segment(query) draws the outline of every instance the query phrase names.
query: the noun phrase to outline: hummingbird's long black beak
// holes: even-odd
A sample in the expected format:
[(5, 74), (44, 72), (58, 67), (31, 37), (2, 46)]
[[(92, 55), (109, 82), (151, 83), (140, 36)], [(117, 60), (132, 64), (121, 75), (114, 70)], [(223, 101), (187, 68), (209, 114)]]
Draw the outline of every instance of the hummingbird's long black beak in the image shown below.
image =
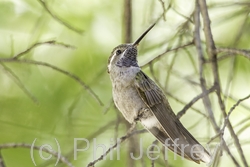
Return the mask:
[(137, 46), (139, 43), (150, 30), (154, 27), (156, 23), (155, 23), (149, 27), (137, 40), (133, 43), (133, 46)]

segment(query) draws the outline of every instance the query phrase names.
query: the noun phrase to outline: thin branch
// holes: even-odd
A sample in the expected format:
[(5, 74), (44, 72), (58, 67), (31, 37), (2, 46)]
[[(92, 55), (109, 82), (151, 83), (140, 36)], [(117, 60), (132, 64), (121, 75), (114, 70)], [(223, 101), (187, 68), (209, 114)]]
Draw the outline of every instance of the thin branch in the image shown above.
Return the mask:
[(42, 45), (46, 44), (50, 44), (62, 46), (68, 48), (74, 49), (77, 47), (67, 44), (63, 44), (65, 43), (58, 42), (54, 40), (49, 40), (51, 41), (39, 42), (32, 45), (27, 49), (21, 52), (14, 56), (13, 55), (13, 59), (17, 59), (26, 54), (36, 47)]
[(214, 140), (217, 138), (221, 138), (221, 133), (218, 133), (210, 139), (207, 143), (208, 144), (209, 144)]
[(104, 157), (107, 156), (108, 153), (112, 150), (120, 146), (120, 144), (124, 142), (127, 138), (128, 139), (133, 136), (137, 134), (139, 134), (147, 132), (147, 130), (145, 129), (133, 131), (130, 130), (134, 129), (134, 125), (133, 124), (129, 130), (128, 130), (127, 134), (118, 139), (116, 143), (111, 147), (103, 154), (97, 159), (89, 163), (87, 166), (88, 167), (94, 166), (97, 162), (103, 160)]
[(45, 0), (38, 0), (38, 1), (48, 13), (50, 16), (63, 25), (73, 31), (79, 34), (82, 34), (83, 32), (83, 30), (78, 29), (72, 26), (68, 23), (64, 21), (52, 12), (51, 11), (48, 6), (45, 2)]
[[(190, 16), (188, 17), (178, 11), (174, 8), (172, 6), (172, 10), (180, 16), (187, 20), (187, 21), (184, 22), (183, 25), (187, 24), (188, 22), (193, 23), (193, 21)], [(193, 15), (192, 13), (191, 15)], [(181, 30), (181, 29), (180, 28), (180, 30)], [(182, 30), (183, 30), (183, 29), (182, 28)]]
[[(214, 43), (213, 36), (212, 34), (210, 25), (211, 23), (208, 13), (207, 7), (206, 0), (198, 0), (200, 8), (201, 13), (203, 18), (204, 28), (204, 32), (206, 40), (207, 50), (207, 51), (209, 55), (212, 60), (216, 61), (216, 54), (214, 54), (214, 50), (216, 50), (215, 44)], [(215, 73), (217, 72), (215, 71), (214, 71)]]
[(148, 62), (141, 66), (141, 68), (143, 68), (147, 66), (151, 63), (153, 63), (153, 62), (158, 60), (164, 55), (169, 52), (178, 50), (186, 47), (191, 46), (195, 43), (192, 42), (190, 42), (186, 44), (172, 49), (168, 49), (164, 52), (160, 54)]
[(163, 11), (162, 16), (164, 21), (166, 21), (166, 19), (165, 15), (167, 10), (166, 10), (164, 1), (162, 0), (158, 0), (161, 4)]
[[(250, 106), (243, 104), (240, 105), (245, 109), (250, 111)], [(237, 98), (232, 95), (227, 96), (234, 101), (237, 102)]]
[(0, 64), (3, 68), (7, 75), (9, 75), (18, 86), (34, 103), (38, 104), (38, 100), (37, 99), (25, 86), (19, 78), (11, 69), (6, 66), (1, 62), (0, 63)]
[[(94, 132), (90, 135), (86, 137), (85, 138), (89, 141), (90, 141), (94, 138), (95, 138), (99, 135), (106, 132), (109, 129), (113, 126), (115, 125), (116, 121), (117, 120), (112, 120), (101, 127), (96, 131)], [(66, 158), (71, 159), (72, 159), (72, 158), (74, 155), (74, 149), (73, 149), (66, 154), (65, 155)], [(75, 148), (80, 148), (84, 146), (87, 143), (84, 141), (79, 141), (79, 143), (77, 143), (77, 147)], [(54, 162), (50, 160), (49, 160), (45, 162), (41, 165), (39, 166), (46, 166), (46, 167), (52, 164)]]
[(218, 48), (214, 51), (217, 53), (226, 52), (224, 53), (229, 53), (228, 57), (229, 56), (234, 56), (236, 54), (241, 55), (247, 58), (248, 59), (250, 59), (250, 50), (237, 49), (233, 48)]
[(108, 104), (104, 109), (102, 112), (104, 114), (106, 114), (113, 106), (114, 108), (114, 103), (113, 98), (111, 98), (108, 103)]
[[(207, 91), (206, 86), (206, 81), (204, 77), (203, 76), (204, 69), (203, 68), (205, 63), (205, 59), (202, 50), (200, 32), (200, 7), (198, 1), (199, 0), (196, 0), (196, 8), (194, 14), (195, 29), (194, 34), (194, 38), (196, 49), (198, 54), (199, 62), (199, 77), (201, 89), (204, 94)], [(215, 119), (214, 116), (211, 105), (211, 102), (208, 96), (204, 96), (202, 99), (206, 110), (214, 128), (217, 131), (219, 131), (219, 127), (218, 127)]]
[[(179, 99), (168, 92), (164, 90), (164, 93), (167, 94), (167, 95), (181, 104), (186, 105), (187, 103)], [(202, 112), (196, 108), (193, 107), (193, 106), (189, 107), (197, 113), (205, 117), (207, 117), (207, 115), (206, 115)]]
[[(228, 117), (227, 116), (225, 109), (225, 105), (222, 99), (221, 94), (221, 90), (219, 73), (218, 68), (217, 55), (215, 52), (216, 49), (210, 25), (211, 24), (210, 19), (208, 13), (207, 7), (206, 0), (200, 0), (198, 1), (201, 9), (201, 13), (203, 18), (204, 30), (204, 32), (206, 40), (207, 51), (211, 61), (212, 61), (211, 66), (212, 64), (212, 68), (214, 79), (214, 85), (216, 88), (216, 92), (218, 99), (219, 104), (224, 118)], [(242, 150), (238, 137), (235, 133), (231, 123), (228, 119), (228, 121), (227, 125), (231, 135), (234, 139), (236, 147), (244, 164), (245, 167), (248, 167), (248, 164)]]
[(24, 59), (18, 60), (20, 59), (6, 58), (2, 58), (1, 57), (0, 62), (12, 62), (23, 63), (27, 64), (38, 65), (50, 68), (56, 71), (60, 72), (73, 79), (77, 82), (86, 90), (94, 97), (101, 106), (103, 106), (103, 104), (101, 100), (99, 98), (90, 87), (89, 87), (77, 76), (71, 73), (60, 68), (45, 62), (43, 62), (32, 60)]
[[(206, 81), (204, 77), (203, 76), (203, 66), (205, 63), (205, 59), (202, 50), (200, 34), (200, 1), (202, 0), (196, 0), (196, 8), (194, 14), (195, 27), (195, 31), (194, 33), (196, 49), (198, 54), (199, 60), (199, 68), (201, 88), (203, 92), (206, 92)], [(205, 108), (207, 111), (211, 122), (216, 133), (219, 133), (220, 131), (220, 130), (217, 124), (212, 110), (211, 103), (211, 102), (208, 96), (203, 97), (203, 101)], [(222, 136), (222, 145), (225, 150), (231, 158), (236, 166), (239, 166), (239, 164), (231, 153)], [(206, 8), (206, 6), (202, 8)]]
[[(221, 133), (224, 134), (224, 132), (225, 128), (229, 121), (229, 118), (232, 113), (234, 110), (241, 102), (250, 98), (250, 93), (249, 95), (243, 98), (238, 100), (236, 104), (233, 105), (233, 107), (231, 107), (230, 111), (228, 113), (226, 118), (225, 119), (224, 124), (221, 130)], [(242, 152), (241, 154), (243, 154)]]
[[(167, 90), (170, 77), (170, 74), (172, 70), (176, 60), (178, 56), (178, 50), (175, 50), (173, 56), (173, 57), (170, 63), (169, 68), (167, 71), (165, 83), (164, 88), (165, 89)], [(177, 43), (178, 47), (181, 43), (183, 39), (182, 36), (178, 39), (178, 45)]]
[(211, 87), (211, 88), (204, 92), (203, 92), (197, 96), (192, 99), (188, 104), (186, 104), (182, 110), (178, 112), (177, 117), (178, 119), (182, 117), (191, 106), (200, 99), (206, 96), (215, 90), (215, 87)]
[[(218, 133), (207, 142), (207, 144), (209, 144), (214, 140), (219, 137), (222, 139), (223, 139), (222, 137), (224, 134), (224, 130), (225, 132), (226, 125), (228, 122), (230, 116), (236, 107), (243, 101), (249, 98), (250, 98), (250, 95), (246, 96), (246, 97), (241, 99), (237, 101), (237, 103), (233, 105), (228, 113), (227, 117), (225, 118), (223, 127), (221, 128), (220, 133)], [(223, 141), (220, 142), (223, 143)], [(244, 152), (240, 153), (243, 154), (243, 153)]]
[(37, 150), (45, 152), (50, 154), (57, 158), (59, 158), (60, 161), (70, 167), (73, 167), (73, 165), (63, 156), (59, 153), (53, 150), (47, 149), (46, 147), (34, 146), (30, 145), (32, 144), (22, 143), (4, 143), (6, 144), (1, 144), (0, 146), (0, 150), (2, 149), (19, 148), (25, 148), (32, 149), (30, 148)]
[[(109, 122), (101, 127), (96, 131), (87, 137), (85, 138), (89, 141), (101, 134), (108, 130), (113, 126), (115, 125), (116, 121), (117, 120), (113, 120)], [(70, 152), (66, 154), (66, 157), (70, 159), (73, 155), (74, 154), (74, 150), (70, 151)], [(82, 146), (86, 144), (86, 142), (84, 141), (81, 142), (80, 141), (78, 145), (77, 143), (77, 148), (81, 148)]]

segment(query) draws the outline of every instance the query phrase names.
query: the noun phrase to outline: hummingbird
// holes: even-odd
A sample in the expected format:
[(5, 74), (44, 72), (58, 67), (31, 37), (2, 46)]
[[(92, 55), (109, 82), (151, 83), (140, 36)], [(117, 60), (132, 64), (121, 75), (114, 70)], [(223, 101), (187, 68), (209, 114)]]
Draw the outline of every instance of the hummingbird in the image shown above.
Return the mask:
[(194, 138), (182, 124), (175, 114), (170, 106), (168, 101), (163, 92), (156, 83), (143, 72), (137, 62), (137, 55), (138, 53), (137, 48), (140, 42), (149, 31), (153, 28), (155, 24), (153, 24), (133, 43), (121, 44), (114, 48), (108, 60), (108, 65), (107, 69), (112, 83), (112, 94), (115, 105), (127, 121), (132, 124), (138, 122), (139, 122), (159, 141), (166, 147), (183, 158), (199, 163), (201, 162), (208, 163), (211, 161), (211, 157), (207, 150)]

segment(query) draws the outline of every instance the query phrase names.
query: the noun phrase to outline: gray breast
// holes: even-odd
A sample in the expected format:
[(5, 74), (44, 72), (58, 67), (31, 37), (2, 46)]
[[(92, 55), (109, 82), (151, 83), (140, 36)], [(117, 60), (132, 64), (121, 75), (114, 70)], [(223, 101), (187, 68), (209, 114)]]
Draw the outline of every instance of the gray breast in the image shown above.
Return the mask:
[(113, 88), (113, 96), (115, 104), (120, 111), (128, 122), (132, 123), (137, 117), (139, 112), (142, 108), (146, 108), (146, 106), (138, 94), (136, 90), (133, 86), (129, 86), (121, 89), (117, 87), (115, 88)]

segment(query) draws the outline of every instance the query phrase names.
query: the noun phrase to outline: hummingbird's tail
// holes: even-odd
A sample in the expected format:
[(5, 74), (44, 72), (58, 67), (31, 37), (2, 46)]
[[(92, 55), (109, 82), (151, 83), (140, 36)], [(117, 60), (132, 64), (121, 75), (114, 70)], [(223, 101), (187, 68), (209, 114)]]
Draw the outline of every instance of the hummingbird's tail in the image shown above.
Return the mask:
[(148, 129), (167, 149), (169, 149), (183, 158), (193, 161), (199, 164), (201, 162), (200, 161), (205, 163), (208, 164), (210, 163), (212, 158), (211, 157), (210, 155), (202, 145), (195, 140), (191, 141), (188, 141), (184, 138), (180, 136), (180, 138), (175, 139), (171, 139), (165, 131), (160, 129), (156, 127), (151, 127), (153, 128)]
[(210, 154), (209, 154), (206, 152), (205, 152), (200, 155), (201, 159), (201, 161), (202, 161), (207, 164), (209, 164), (211, 162), (211, 158)]

